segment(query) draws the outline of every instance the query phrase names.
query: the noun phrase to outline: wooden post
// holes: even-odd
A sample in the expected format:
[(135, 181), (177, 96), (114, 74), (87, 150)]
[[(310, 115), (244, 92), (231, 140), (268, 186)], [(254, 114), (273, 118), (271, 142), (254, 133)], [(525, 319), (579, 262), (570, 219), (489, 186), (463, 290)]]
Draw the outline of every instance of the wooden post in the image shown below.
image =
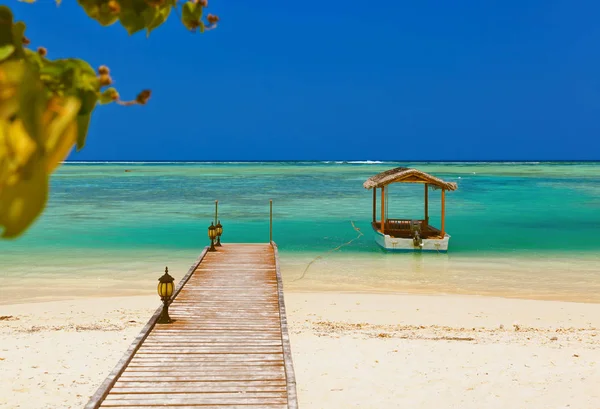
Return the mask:
[(441, 208), (442, 212), (441, 217), (441, 237), (444, 238), (445, 236), (445, 189), (442, 189), (441, 196)]
[(218, 200), (215, 200), (215, 222), (214, 220), (215, 226), (218, 222)]
[(377, 188), (373, 188), (373, 207), (372, 211), (373, 215), (372, 214), (373, 220), (371, 221), (376, 222), (376, 206), (377, 198), (376, 196), (377, 192)]
[(382, 186), (381, 189), (381, 229), (380, 229), (382, 234), (385, 234), (385, 186)]
[(424, 197), (424, 208), (425, 220), (425, 224), (428, 225), (428, 218), (429, 220), (428, 213), (428, 185), (427, 183), (423, 186), (425, 186)]
[(274, 201), (270, 200), (270, 230), (269, 228), (270, 236), (269, 234), (270, 240), (270, 244), (273, 240), (273, 234), (272, 230), (273, 226), (273, 209), (272, 211), (273, 206), (273, 202)]

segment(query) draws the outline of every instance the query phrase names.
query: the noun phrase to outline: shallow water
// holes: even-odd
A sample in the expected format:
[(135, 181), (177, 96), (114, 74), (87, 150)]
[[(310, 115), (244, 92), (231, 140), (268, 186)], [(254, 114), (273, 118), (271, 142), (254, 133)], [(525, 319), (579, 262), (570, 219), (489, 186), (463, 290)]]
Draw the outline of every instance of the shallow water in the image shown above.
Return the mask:
[[(373, 163), (300, 162), (294, 163), (126, 163), (64, 164), (53, 178), (49, 206), (43, 216), (25, 236), (15, 241), (0, 241), (0, 255), (6, 285), (0, 290), (1, 302), (81, 295), (91, 293), (119, 295), (153, 290), (155, 281), (167, 264), (176, 277), (183, 275), (207, 240), (206, 229), (213, 217), (214, 199), (218, 199), (225, 242), (268, 242), (269, 198), (274, 202), (274, 239), (279, 245), (286, 288), (299, 290), (451, 292), (600, 302), (600, 163)], [(413, 166), (460, 185), (457, 191), (446, 194), (446, 229), (452, 237), (449, 254), (386, 254), (374, 244), (370, 227), (372, 194), (361, 186), (368, 177), (395, 166)], [(393, 185), (390, 189), (389, 217), (421, 218), (423, 213), (423, 190), (421, 185)], [(429, 216), (433, 225), (439, 226), (440, 212), (439, 192), (431, 191)], [(302, 279), (297, 280), (316, 257)]]

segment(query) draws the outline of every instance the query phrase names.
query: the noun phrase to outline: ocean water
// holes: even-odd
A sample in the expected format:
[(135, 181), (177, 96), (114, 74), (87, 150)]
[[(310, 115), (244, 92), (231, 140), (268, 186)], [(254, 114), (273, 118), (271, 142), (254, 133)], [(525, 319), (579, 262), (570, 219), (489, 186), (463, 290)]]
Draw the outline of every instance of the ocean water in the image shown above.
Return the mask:
[[(219, 217), (224, 227), (223, 242), (267, 242), (269, 238), (269, 199), (273, 199), (273, 234), (280, 250), (285, 287), (292, 290), (381, 291), (485, 294), (501, 296), (600, 302), (600, 163), (484, 163), (330, 162), (210, 163), (67, 163), (52, 177), (49, 207), (29, 232), (15, 241), (0, 241), (0, 257), (5, 284), (0, 287), (0, 303), (98, 295), (120, 295), (153, 292), (156, 280), (167, 264), (175, 277), (181, 277), (208, 241), (207, 228), (214, 216), (214, 201), (219, 199)], [(448, 254), (391, 254), (383, 252), (374, 242), (371, 229), (372, 193), (361, 186), (369, 176), (396, 166), (414, 167), (458, 184), (458, 190), (446, 194), (446, 231), (452, 236)], [(390, 187), (389, 217), (423, 218), (423, 185), (398, 185)], [(430, 192), (430, 223), (439, 227), (440, 213), (439, 191)]]

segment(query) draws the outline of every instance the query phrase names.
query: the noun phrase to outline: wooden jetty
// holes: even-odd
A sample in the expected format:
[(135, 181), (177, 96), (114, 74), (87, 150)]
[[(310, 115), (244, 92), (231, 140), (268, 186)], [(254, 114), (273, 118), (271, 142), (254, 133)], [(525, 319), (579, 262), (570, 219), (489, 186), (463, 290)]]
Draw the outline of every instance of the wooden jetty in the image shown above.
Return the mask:
[(159, 308), (132, 344), (128, 351), (87, 404), (86, 409), (108, 408), (119, 409), (137, 409), (162, 407), (184, 409), (246, 409), (265, 408), (270, 409), (297, 408), (296, 387), (288, 334), (283, 292), (276, 244), (224, 244), (215, 252), (204, 251), (175, 289), (169, 313), (174, 322), (167, 324), (156, 324), (162, 308)]

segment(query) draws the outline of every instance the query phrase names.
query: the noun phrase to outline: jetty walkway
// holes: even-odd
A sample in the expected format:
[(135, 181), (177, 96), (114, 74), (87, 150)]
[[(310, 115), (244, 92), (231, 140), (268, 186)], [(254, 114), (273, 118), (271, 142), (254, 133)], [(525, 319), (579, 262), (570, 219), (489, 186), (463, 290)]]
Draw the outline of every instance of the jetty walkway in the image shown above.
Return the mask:
[(150, 409), (158, 407), (185, 409), (252, 409), (261, 408), (274, 409), (297, 409), (296, 385), (289, 342), (283, 292), (276, 244), (224, 244), (215, 252), (209, 252), (205, 249), (175, 290), (168, 314), (175, 321), (169, 324), (156, 324), (161, 311), (160, 307), (132, 344), (125, 355), (86, 405), (86, 409), (108, 408), (119, 409)]

